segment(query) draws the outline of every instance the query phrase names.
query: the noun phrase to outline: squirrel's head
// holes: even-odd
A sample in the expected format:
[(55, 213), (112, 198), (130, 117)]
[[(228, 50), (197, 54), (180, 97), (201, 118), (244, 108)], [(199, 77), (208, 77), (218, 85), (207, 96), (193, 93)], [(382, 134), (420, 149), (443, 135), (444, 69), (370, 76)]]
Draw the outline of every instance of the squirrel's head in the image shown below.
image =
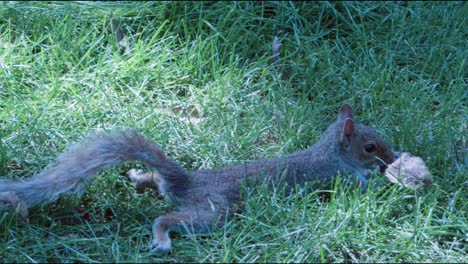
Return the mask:
[(360, 167), (366, 169), (372, 169), (379, 166), (382, 173), (386, 168), (386, 165), (392, 163), (395, 159), (395, 155), (390, 148), (381, 137), (377, 134), (375, 130), (371, 128), (354, 122), (351, 105), (343, 104), (340, 109), (337, 124), (342, 127), (340, 128), (338, 141), (340, 149), (345, 159), (353, 163), (357, 162)]

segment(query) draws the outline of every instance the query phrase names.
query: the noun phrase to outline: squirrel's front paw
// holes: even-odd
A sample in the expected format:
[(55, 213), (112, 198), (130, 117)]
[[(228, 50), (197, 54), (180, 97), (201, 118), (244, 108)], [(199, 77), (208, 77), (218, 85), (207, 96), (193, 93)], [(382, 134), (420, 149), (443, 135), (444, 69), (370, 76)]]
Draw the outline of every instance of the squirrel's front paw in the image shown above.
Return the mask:
[(170, 239), (168, 239), (164, 241), (156, 239), (154, 239), (150, 245), (150, 251), (153, 252), (168, 252), (172, 247), (172, 243)]

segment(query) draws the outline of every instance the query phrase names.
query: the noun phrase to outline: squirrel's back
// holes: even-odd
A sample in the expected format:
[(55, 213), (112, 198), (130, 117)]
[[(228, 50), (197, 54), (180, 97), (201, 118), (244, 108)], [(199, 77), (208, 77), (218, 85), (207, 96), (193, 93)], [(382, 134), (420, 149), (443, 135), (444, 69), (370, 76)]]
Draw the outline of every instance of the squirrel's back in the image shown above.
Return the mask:
[(378, 166), (384, 166), (393, 162), (395, 158), (393, 153), (388, 146), (373, 129), (367, 126), (353, 122), (351, 108), (345, 104), (340, 110), (338, 120), (329, 126), (316, 143), (307, 149), (295, 152), (282, 157), (277, 157), (245, 162), (241, 164), (215, 169), (204, 169), (193, 172), (193, 177), (195, 193), (207, 193), (222, 192), (229, 199), (239, 198), (239, 183), (245, 180), (256, 183), (262, 182), (266, 179), (268, 180), (283, 177), (284, 182), (291, 188), (297, 184), (302, 186), (307, 182), (315, 182), (317, 187), (331, 182), (336, 176), (351, 177), (366, 186), (369, 170)]

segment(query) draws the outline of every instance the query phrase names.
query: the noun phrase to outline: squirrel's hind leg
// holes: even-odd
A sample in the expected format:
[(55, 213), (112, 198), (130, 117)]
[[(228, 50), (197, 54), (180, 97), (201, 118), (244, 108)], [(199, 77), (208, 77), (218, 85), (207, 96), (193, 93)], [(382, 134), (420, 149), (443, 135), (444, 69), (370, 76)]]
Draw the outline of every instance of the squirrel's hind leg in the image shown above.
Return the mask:
[(153, 240), (150, 246), (150, 250), (154, 252), (161, 251), (167, 251), (171, 249), (172, 243), (169, 234), (172, 230), (181, 233), (186, 233), (186, 231), (193, 233), (205, 233), (210, 231), (213, 218), (213, 214), (210, 212), (196, 212), (189, 209), (188, 210), (182, 211), (172, 212), (157, 218), (155, 220), (152, 227), (153, 236)]

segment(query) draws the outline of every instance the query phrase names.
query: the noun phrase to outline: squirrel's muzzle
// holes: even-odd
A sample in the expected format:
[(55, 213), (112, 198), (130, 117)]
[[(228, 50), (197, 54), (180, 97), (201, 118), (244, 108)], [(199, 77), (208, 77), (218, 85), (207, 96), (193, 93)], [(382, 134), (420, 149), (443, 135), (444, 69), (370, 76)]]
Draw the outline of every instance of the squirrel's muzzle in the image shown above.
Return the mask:
[(392, 163), (397, 159), (400, 157), (400, 152), (393, 152), (393, 157), (389, 157), (382, 159), (385, 163), (385, 165), (383, 165), (379, 166), (381, 174), (382, 173), (384, 173), (387, 168), (387, 164), (388, 165)]

